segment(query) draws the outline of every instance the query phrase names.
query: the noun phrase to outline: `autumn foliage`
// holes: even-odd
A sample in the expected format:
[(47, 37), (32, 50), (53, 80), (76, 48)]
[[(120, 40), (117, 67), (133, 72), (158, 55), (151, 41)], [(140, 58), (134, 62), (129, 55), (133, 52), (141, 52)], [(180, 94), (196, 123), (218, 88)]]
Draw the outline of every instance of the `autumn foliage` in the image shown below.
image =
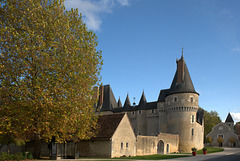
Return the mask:
[(96, 124), (96, 117), (93, 110), (94, 99), (93, 98), (93, 86), (99, 83), (101, 66), (102, 64), (101, 52), (96, 50), (97, 44), (97, 37), (93, 32), (88, 30), (77, 10), (66, 11), (62, 0), (9, 0), (1, 2), (0, 11), (0, 88), (1, 103), (0, 110), (0, 134), (9, 133), (15, 137), (27, 140), (35, 139), (49, 141), (55, 136), (57, 142), (62, 142), (68, 140), (86, 139), (93, 135), (92, 130)]

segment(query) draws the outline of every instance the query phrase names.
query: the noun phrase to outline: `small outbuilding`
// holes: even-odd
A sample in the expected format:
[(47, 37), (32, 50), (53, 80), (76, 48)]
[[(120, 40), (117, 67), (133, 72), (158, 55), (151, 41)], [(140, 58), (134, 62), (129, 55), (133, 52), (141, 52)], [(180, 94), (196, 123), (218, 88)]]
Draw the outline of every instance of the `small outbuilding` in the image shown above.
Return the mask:
[(135, 156), (136, 154), (136, 138), (129, 120), (127, 114), (123, 113), (119, 113), (121, 114), (112, 114), (99, 116), (98, 121), (98, 126), (96, 130), (96, 136), (92, 138), (89, 140), (83, 140), (78, 142), (77, 145), (77, 153), (78, 153), (80, 157), (104, 157), (109, 158), (125, 156)]
[(213, 127), (211, 132), (206, 136), (208, 138), (209, 136), (212, 140), (212, 146), (219, 146), (230, 147), (234, 147), (239, 146), (239, 142), (238, 135), (235, 133), (234, 128), (234, 122), (230, 113), (229, 113), (224, 123), (222, 122), (218, 124), (214, 127)]

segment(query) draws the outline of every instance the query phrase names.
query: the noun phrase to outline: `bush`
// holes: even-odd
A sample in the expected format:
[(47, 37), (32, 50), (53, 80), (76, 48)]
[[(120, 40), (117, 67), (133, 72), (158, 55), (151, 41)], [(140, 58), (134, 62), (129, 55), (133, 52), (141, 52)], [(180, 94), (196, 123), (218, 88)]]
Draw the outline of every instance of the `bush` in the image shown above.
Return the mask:
[(207, 147), (205, 147), (201, 150), (206, 151), (207, 151)]
[(196, 152), (197, 150), (198, 149), (194, 147), (190, 150), (192, 150), (192, 152)]
[(28, 159), (33, 159), (33, 157), (32, 153), (27, 152), (21, 153), (23, 152), (16, 153), (15, 155), (11, 154), (8, 155), (6, 152), (2, 152), (0, 156), (0, 161), (13, 160), (18, 160), (16, 161)]

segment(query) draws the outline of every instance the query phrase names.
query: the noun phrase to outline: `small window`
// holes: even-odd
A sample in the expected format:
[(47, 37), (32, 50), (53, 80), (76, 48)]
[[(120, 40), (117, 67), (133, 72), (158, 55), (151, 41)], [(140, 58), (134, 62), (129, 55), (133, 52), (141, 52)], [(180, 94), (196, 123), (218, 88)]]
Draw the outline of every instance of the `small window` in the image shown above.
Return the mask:
[(134, 115), (135, 114), (133, 110), (132, 114)]
[(194, 102), (194, 101), (193, 97), (190, 97), (190, 101), (193, 102)]
[(192, 115), (192, 119), (191, 122), (194, 123), (195, 121), (195, 117), (196, 116)]
[(194, 129), (192, 129), (192, 137), (194, 134)]
[(123, 149), (123, 143), (121, 141), (121, 149)]
[(139, 114), (143, 113), (141, 112), (143, 111), (139, 110)]
[(155, 111), (156, 110), (152, 109), (152, 113), (155, 113)]
[(128, 143), (126, 143), (126, 148), (128, 148)]
[(174, 97), (174, 102), (177, 102), (178, 101), (177, 97)]

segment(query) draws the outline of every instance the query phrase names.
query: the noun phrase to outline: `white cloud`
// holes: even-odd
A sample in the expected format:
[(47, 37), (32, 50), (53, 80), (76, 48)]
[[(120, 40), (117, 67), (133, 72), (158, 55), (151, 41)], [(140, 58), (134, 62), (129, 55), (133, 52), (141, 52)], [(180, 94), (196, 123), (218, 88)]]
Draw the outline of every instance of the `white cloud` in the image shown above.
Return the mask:
[(82, 13), (85, 22), (90, 29), (95, 30), (100, 30), (101, 24), (102, 23), (101, 16), (99, 16), (103, 13), (111, 13), (114, 6), (120, 5), (121, 6), (129, 6), (130, 4), (130, 0), (65, 0), (65, 3), (66, 9), (77, 8), (78, 8), (79, 12)]
[(239, 122), (240, 120), (240, 113), (231, 113), (231, 115), (233, 118), (235, 122)]
[(236, 52), (240, 52), (240, 48), (238, 47), (234, 48), (232, 48), (232, 51)]

